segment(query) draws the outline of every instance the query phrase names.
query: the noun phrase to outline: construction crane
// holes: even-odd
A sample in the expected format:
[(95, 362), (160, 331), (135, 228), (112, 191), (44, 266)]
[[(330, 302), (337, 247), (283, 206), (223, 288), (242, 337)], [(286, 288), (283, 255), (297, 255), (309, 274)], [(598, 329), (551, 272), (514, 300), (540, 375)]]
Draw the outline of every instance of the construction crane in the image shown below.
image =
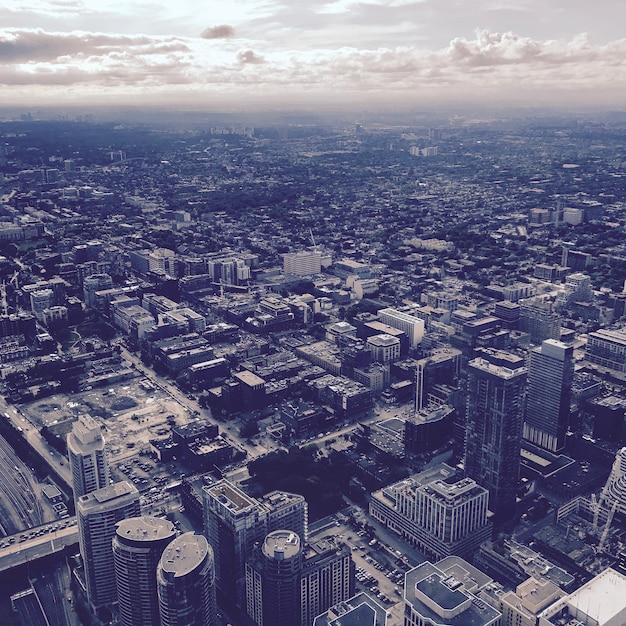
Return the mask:
[(598, 548), (599, 551), (602, 551), (607, 538), (611, 523), (614, 515), (618, 506), (618, 502), (615, 501), (608, 515), (607, 519)]

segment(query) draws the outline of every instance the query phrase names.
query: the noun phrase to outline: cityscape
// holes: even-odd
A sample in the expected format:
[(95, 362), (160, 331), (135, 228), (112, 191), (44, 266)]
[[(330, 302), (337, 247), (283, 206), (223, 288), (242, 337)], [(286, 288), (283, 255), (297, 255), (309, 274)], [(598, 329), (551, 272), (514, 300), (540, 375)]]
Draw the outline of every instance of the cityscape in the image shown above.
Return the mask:
[(610, 625), (626, 617), (626, 246), (625, 177), (626, 116), (618, 112), (497, 111), (388, 113), (283, 115), (89, 109), (64, 113), (45, 109), (6, 113), (0, 122), (0, 363), (0, 532), (1, 624), (76, 626), (80, 624), (254, 626)]

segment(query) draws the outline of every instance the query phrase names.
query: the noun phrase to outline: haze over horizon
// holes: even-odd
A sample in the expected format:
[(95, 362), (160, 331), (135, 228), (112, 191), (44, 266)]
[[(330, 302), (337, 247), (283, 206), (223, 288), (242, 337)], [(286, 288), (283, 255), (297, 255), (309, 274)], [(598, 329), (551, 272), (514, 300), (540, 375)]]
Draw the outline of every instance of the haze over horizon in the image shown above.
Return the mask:
[(408, 106), (462, 104), (624, 107), (623, 87), (626, 82), (626, 39), (622, 35), (626, 7), (617, 0), (607, 0), (594, 4), (577, 0), (364, 0), (251, 0), (166, 3), (159, 0), (150, 3), (84, 0), (10, 0), (0, 11), (0, 81), (5, 105), (46, 106), (78, 104), (123, 105), (155, 105), (217, 108), (232, 107), (245, 108)]

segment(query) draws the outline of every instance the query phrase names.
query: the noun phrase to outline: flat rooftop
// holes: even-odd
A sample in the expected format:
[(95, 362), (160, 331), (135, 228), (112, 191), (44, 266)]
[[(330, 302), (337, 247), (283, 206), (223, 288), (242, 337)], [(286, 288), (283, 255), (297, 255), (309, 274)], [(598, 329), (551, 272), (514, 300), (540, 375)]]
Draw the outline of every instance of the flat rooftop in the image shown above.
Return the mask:
[(612, 568), (608, 568), (568, 597), (567, 602), (569, 607), (592, 618), (600, 625), (626, 622), (626, 577)]
[(243, 492), (227, 481), (221, 481), (210, 487), (205, 487), (205, 491), (214, 498), (225, 504), (232, 510), (242, 510), (253, 506), (257, 503)]
[(183, 534), (176, 538), (165, 548), (160, 561), (160, 566), (166, 576), (174, 578), (185, 576), (203, 564), (209, 551), (209, 545), (206, 539), (203, 535), (197, 535), (192, 531)]

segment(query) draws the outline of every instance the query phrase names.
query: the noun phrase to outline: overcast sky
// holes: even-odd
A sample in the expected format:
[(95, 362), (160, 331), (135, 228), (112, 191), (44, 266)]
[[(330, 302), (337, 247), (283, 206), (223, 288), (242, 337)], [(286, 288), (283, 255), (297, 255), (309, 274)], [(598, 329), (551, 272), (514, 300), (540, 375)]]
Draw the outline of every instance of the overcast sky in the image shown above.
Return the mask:
[(357, 108), (380, 105), (421, 106), (442, 103), (601, 105), (623, 108), (626, 100), (626, 0), (145, 0), (1, 0), (0, 13), (0, 103), (36, 105), (72, 103), (139, 104), (143, 102), (213, 107), (351, 106)]

